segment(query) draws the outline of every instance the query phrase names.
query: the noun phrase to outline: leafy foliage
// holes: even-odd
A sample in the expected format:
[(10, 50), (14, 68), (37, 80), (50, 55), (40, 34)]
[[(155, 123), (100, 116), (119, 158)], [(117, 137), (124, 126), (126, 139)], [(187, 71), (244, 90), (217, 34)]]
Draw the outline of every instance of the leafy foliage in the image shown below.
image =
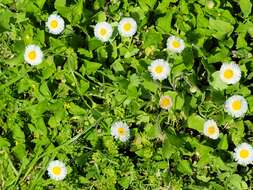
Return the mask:
[[(213, 6), (207, 0), (140, 0), (136, 1), (74, 0), (1, 0), (0, 5), (0, 163), (0, 189), (7, 189), (143, 189), (189, 189), (242, 190), (253, 189), (251, 166), (238, 166), (233, 159), (232, 154), (235, 146), (244, 141), (252, 142), (253, 126), (253, 70), (252, 47), (253, 28), (252, 5), (250, 0), (213, 1)], [(249, 110), (245, 118), (235, 119), (225, 113), (223, 104), (227, 97), (234, 94), (240, 94), (248, 100)], [(237, 61), (242, 71), (242, 77), (239, 84), (231, 86), (224, 84), (219, 80), (217, 71), (222, 62)], [(153, 81), (147, 69), (151, 61), (160, 58), (168, 60), (172, 68), (170, 77), (163, 82)], [(138, 33), (132, 38), (121, 38), (116, 31), (116, 27), (122, 16), (132, 16), (138, 23)], [(66, 163), (68, 172), (67, 179), (58, 183), (49, 178), (46, 171), (49, 160), (58, 159)], [(131, 138), (127, 144), (114, 140), (110, 133), (111, 124), (117, 120), (124, 120), (130, 125)], [(43, 63), (34, 67), (24, 63), (24, 48), (31, 43), (39, 45), (42, 49), (45, 57)], [(49, 15), (55, 11), (64, 18), (66, 25), (64, 33), (59, 36), (52, 36), (45, 28), (45, 23)], [(96, 23), (108, 20), (115, 29), (112, 39), (109, 43), (103, 43), (94, 38), (93, 27)], [(218, 141), (210, 140), (203, 136), (202, 130), (204, 121), (210, 117), (216, 120), (222, 133)], [(165, 50), (166, 40), (171, 35), (179, 35), (188, 45), (182, 54), (170, 54)], [(162, 94), (170, 95), (175, 103), (171, 111), (160, 110), (159, 98)]]

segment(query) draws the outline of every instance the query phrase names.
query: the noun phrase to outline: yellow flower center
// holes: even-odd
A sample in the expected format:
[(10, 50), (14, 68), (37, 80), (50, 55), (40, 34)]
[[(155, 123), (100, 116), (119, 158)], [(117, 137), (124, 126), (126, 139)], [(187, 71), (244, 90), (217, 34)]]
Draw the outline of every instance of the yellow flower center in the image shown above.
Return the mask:
[(180, 46), (180, 42), (176, 40), (175, 39), (172, 43), (172, 46), (175, 48), (179, 48)]
[(119, 127), (118, 130), (118, 134), (121, 136), (125, 135), (125, 128), (121, 127)]
[(30, 51), (28, 54), (29, 59), (32, 60), (36, 59), (36, 53), (33, 49), (33, 51)]
[(99, 32), (99, 33), (101, 36), (105, 36), (107, 34), (107, 30), (105, 28), (101, 28)]
[(215, 134), (216, 130), (215, 126), (209, 126), (207, 131), (208, 135), (212, 135)]
[(58, 25), (58, 21), (54, 20), (52, 20), (50, 24), (51, 28), (55, 29), (55, 27), (56, 29)]
[(233, 76), (234, 75), (233, 70), (229, 69), (228, 69), (224, 71), (224, 77), (227, 79), (231, 79)]
[(241, 104), (240, 100), (236, 100), (232, 102), (232, 109), (237, 111), (241, 109)]
[(124, 31), (129, 32), (131, 29), (132, 28), (131, 23), (128, 22), (124, 24), (123, 27)]
[(171, 105), (171, 101), (169, 97), (162, 97), (160, 102), (160, 106), (163, 108), (165, 108)]
[(60, 175), (61, 173), (61, 168), (59, 166), (55, 166), (54, 168), (53, 166), (52, 173), (55, 175)]
[(249, 155), (249, 151), (246, 149), (242, 149), (240, 152), (240, 157), (244, 159), (246, 159)]
[(155, 67), (155, 72), (159, 74), (161, 74), (162, 73), (164, 69), (163, 66), (159, 65)]

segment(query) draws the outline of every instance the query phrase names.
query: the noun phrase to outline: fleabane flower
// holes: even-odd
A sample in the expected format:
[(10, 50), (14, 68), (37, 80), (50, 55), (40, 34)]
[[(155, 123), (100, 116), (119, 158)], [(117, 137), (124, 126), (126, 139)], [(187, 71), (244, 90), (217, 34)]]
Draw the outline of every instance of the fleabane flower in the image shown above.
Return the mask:
[(130, 17), (126, 17), (128, 18), (124, 18), (119, 22), (118, 26), (118, 30), (121, 36), (127, 37), (131, 37), (132, 36), (136, 33), (137, 29), (137, 25), (136, 21), (132, 18)]
[(48, 174), (50, 177), (51, 178), (58, 181), (62, 180), (66, 177), (67, 173), (67, 171), (66, 167), (64, 163), (58, 160), (55, 160), (50, 162), (47, 169), (48, 173)]
[(27, 46), (26, 46), (24, 54), (24, 60), (31, 65), (37, 65), (41, 63), (43, 59), (43, 54), (39, 46), (35, 45), (29, 45)]
[(51, 33), (55, 35), (58, 35), (63, 32), (65, 25), (64, 26), (64, 21), (62, 17), (56, 14), (51, 14), (48, 18), (48, 19), (46, 23), (46, 27), (48, 28), (50, 34)]
[(170, 51), (176, 53), (180, 53), (184, 50), (185, 46), (185, 44), (183, 40), (184, 39), (179, 38), (175, 36), (170, 36), (167, 40), (167, 47), (169, 50)]
[(169, 65), (168, 62), (162, 59), (158, 59), (154, 60), (148, 68), (148, 69), (150, 72), (154, 80), (161, 80), (159, 81), (166, 79), (168, 76), (170, 72), (170, 70), (171, 70)]
[(245, 166), (249, 164), (253, 164), (253, 148), (250, 144), (246, 143), (241, 143), (243, 144), (239, 144), (235, 149), (233, 154), (234, 158), (237, 162), (237, 163)]
[(241, 71), (239, 65), (238, 65), (233, 62), (229, 63), (223, 63), (220, 69), (219, 74), (222, 81), (227, 84), (234, 84), (236, 83), (240, 80), (241, 76)]
[(130, 133), (129, 126), (125, 123), (121, 121), (119, 121), (114, 123), (113, 123), (111, 127), (111, 134), (115, 139), (119, 139), (120, 141), (125, 142), (130, 138)]
[(204, 135), (212, 139), (217, 139), (219, 136), (219, 128), (218, 128), (216, 123), (215, 121), (211, 119), (212, 120), (209, 120), (205, 121), (203, 131)]
[(172, 98), (170, 96), (166, 95), (167, 96), (161, 96), (160, 99), (159, 104), (162, 109), (170, 110), (173, 104)]
[(248, 109), (248, 104), (246, 100), (243, 96), (238, 95), (234, 95), (232, 96), (226, 100), (225, 105), (225, 110), (232, 116), (236, 118), (241, 117), (243, 117), (247, 111)]
[(111, 24), (110, 24), (107, 22), (99, 22), (101, 23), (97, 23), (95, 26), (94, 30), (94, 34), (96, 38), (103, 42), (105, 42), (109, 41), (110, 37), (112, 36), (113, 30)]

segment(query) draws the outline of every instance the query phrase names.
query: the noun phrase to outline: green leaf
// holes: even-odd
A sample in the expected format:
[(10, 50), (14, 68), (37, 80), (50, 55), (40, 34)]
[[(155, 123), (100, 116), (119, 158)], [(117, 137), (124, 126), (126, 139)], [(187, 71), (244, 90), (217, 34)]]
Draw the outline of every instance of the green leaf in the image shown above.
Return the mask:
[(226, 189), (230, 189), (243, 190), (248, 190), (248, 188), (247, 183), (243, 181), (241, 176), (237, 174), (233, 174), (227, 178), (225, 182), (225, 185)]
[(196, 130), (202, 133), (203, 131), (204, 124), (205, 120), (203, 118), (196, 114), (193, 114), (188, 118), (187, 123), (188, 127)]
[(244, 15), (244, 17), (248, 17), (250, 15), (252, 8), (252, 4), (250, 0), (239, 0), (239, 4), (242, 11)]
[(171, 29), (171, 24), (172, 16), (173, 12), (168, 12), (165, 16), (161, 17), (160, 16), (157, 20), (156, 26), (157, 25), (158, 30), (162, 32), (162, 33), (169, 34), (169, 33)]
[(232, 140), (235, 145), (237, 145), (241, 142), (243, 137), (244, 137), (244, 125), (243, 121), (235, 121), (237, 122), (233, 122), (231, 125), (231, 128), (229, 129), (229, 133), (231, 136)]
[(96, 52), (97, 50), (98, 61), (101, 62), (105, 62), (108, 57), (108, 54), (105, 47), (101, 47), (97, 48)]
[(47, 0), (36, 0), (36, 3), (40, 9), (42, 9), (46, 1)]
[(119, 179), (119, 183), (124, 189), (128, 189), (128, 188), (131, 183), (131, 179), (128, 177), (122, 177)]
[(218, 145), (218, 149), (225, 150), (229, 149), (228, 148), (228, 144), (227, 135), (226, 133), (221, 139)]
[(189, 161), (187, 160), (181, 160), (177, 166), (177, 170), (183, 174), (186, 175), (191, 175), (192, 173), (191, 165)]
[(217, 49), (219, 50), (214, 53), (208, 56), (208, 63), (214, 63), (227, 61), (225, 60), (230, 56), (230, 52), (231, 53), (229, 49), (225, 48), (221, 48), (223, 49)]
[(66, 0), (56, 0), (54, 4), (56, 10), (72, 24), (74, 25), (78, 24), (82, 17), (83, 9), (83, 0), (78, 0), (76, 4), (72, 5), (69, 7), (66, 6)]
[(65, 41), (65, 40), (56, 39), (51, 37), (49, 38), (50, 46), (50, 47), (55, 54), (58, 54), (56, 53), (61, 54), (63, 51), (64, 53), (67, 49), (67, 45)]
[(43, 67), (42, 71), (42, 75), (44, 79), (48, 79), (51, 76), (56, 72), (56, 68), (53, 57), (52, 56), (48, 56), (50, 57), (46, 57), (48, 58), (42, 63), (44, 67)]
[(139, 0), (138, 2), (141, 8), (142, 8), (146, 11), (149, 10), (150, 7), (152, 9), (154, 6), (156, 2), (156, 0)]
[(130, 83), (127, 88), (127, 95), (131, 98), (137, 98), (138, 91), (137, 90), (136, 86), (132, 83)]
[(95, 38), (90, 38), (92, 39), (89, 39), (88, 43), (88, 47), (90, 51), (94, 50), (99, 47), (103, 45), (103, 43), (99, 40)]
[(82, 95), (85, 95), (85, 93), (89, 88), (90, 87), (89, 82), (83, 81), (85, 80), (80, 80), (80, 91)]
[(184, 63), (188, 70), (191, 70), (193, 66), (194, 62), (194, 58), (192, 48), (187, 47), (182, 53)]
[(153, 152), (152, 148), (148, 147), (144, 147), (146, 148), (143, 148), (135, 152), (137, 155), (143, 158), (144, 158), (148, 159), (152, 157), (153, 153)]
[(124, 71), (124, 67), (122, 66), (121, 61), (122, 60), (119, 59), (115, 60), (111, 66), (114, 70), (116, 72)]
[(25, 144), (17, 144), (14, 148), (13, 146), (13, 151), (16, 157), (22, 162), (27, 160), (27, 155), (25, 147)]
[(249, 106), (249, 112), (251, 112), (252, 114), (253, 110), (253, 96), (250, 96), (246, 98)]
[(146, 48), (153, 45), (153, 46), (158, 47), (159, 45), (160, 44), (161, 44), (163, 37), (162, 39), (162, 34), (153, 30), (152, 30), (148, 32), (143, 34), (143, 47)]
[(68, 107), (69, 112), (74, 115), (85, 115), (86, 113), (86, 111), (84, 109), (77, 105), (72, 102), (71, 102)]
[(0, 12), (0, 33), (10, 29), (10, 23), (9, 25), (10, 19), (12, 17), (12, 13), (10, 11), (6, 10), (2, 12)]
[(145, 128), (145, 132), (148, 138), (153, 139), (157, 138), (160, 134), (161, 132), (160, 128), (156, 126), (152, 125), (147, 125)]
[(42, 81), (40, 87), (40, 91), (42, 94), (43, 95), (47, 97), (51, 97), (51, 93), (48, 87), (46, 82), (44, 81)]
[(33, 83), (33, 81), (27, 78), (23, 78), (25, 79), (21, 79), (18, 83), (17, 85), (18, 89), (18, 93), (22, 93), (28, 90), (29, 90)]
[(212, 78), (210, 82), (209, 83), (214, 89), (219, 90), (223, 90), (227, 88), (229, 86), (227, 85), (221, 80), (219, 75), (219, 71), (217, 71), (212, 74)]
[(96, 62), (92, 62), (87, 60), (84, 61), (86, 72), (88, 75), (93, 74), (103, 65), (101, 64)]
[(156, 93), (159, 87), (159, 85), (153, 81), (143, 80), (145, 81), (141, 84), (145, 87), (144, 88), (152, 92)]
[(218, 39), (221, 40), (225, 39), (224, 38), (229, 36), (233, 31), (234, 27), (229, 23), (222, 20), (218, 20), (217, 18), (217, 20), (210, 18), (209, 21), (209, 28), (214, 31), (213, 36)]

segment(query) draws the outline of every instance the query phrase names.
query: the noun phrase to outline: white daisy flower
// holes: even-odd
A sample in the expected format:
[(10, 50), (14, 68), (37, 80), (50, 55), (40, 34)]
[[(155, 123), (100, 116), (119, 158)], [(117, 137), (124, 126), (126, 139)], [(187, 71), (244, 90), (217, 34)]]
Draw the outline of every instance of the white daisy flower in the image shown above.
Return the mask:
[(129, 126), (125, 123), (121, 121), (113, 123), (112, 127), (111, 128), (111, 134), (114, 138), (118, 139), (123, 142), (126, 142), (130, 137), (130, 133)]
[(64, 163), (58, 160), (55, 160), (50, 162), (47, 169), (48, 173), (48, 174), (50, 177), (51, 178), (58, 181), (62, 180), (66, 177), (67, 173), (67, 171), (66, 167)]
[(111, 24), (110, 24), (106, 22), (102, 22), (98, 23), (95, 25), (94, 32), (95, 37), (103, 42), (105, 42), (109, 41), (110, 37), (112, 36), (113, 30)]
[(132, 36), (136, 33), (137, 29), (137, 25), (136, 21), (132, 18), (128, 17), (129, 18), (124, 18), (119, 22), (118, 26), (118, 30), (121, 36), (127, 37), (131, 37)]
[(213, 139), (217, 139), (219, 136), (219, 128), (218, 128), (216, 123), (215, 121), (211, 119), (212, 120), (208, 120), (204, 123), (204, 127), (203, 131), (204, 135), (205, 135), (210, 138)]
[(232, 116), (236, 118), (241, 117), (243, 117), (247, 111), (248, 109), (248, 104), (246, 100), (243, 96), (238, 95), (234, 95), (232, 96), (226, 100), (225, 105), (225, 110)]
[(171, 70), (169, 65), (168, 62), (162, 59), (157, 59), (155, 60), (154, 60), (148, 68), (148, 69), (150, 72), (154, 80), (163, 80), (167, 78), (170, 71)]
[(161, 96), (160, 99), (159, 104), (162, 109), (166, 109), (167, 110), (171, 109), (171, 108), (173, 104), (172, 98), (169, 96)]
[(37, 65), (41, 63), (43, 59), (43, 54), (39, 46), (35, 45), (28, 45), (27, 47), (26, 45), (24, 56), (25, 61), (31, 65)]
[(46, 26), (49, 30), (49, 33), (51, 33), (55, 35), (57, 35), (63, 32), (65, 25), (64, 27), (64, 22), (63, 18), (56, 14), (53, 14), (48, 17), (48, 21), (46, 22)]
[(172, 52), (176, 53), (180, 53), (184, 50), (185, 46), (185, 44), (183, 40), (182, 39), (175, 36), (170, 36), (167, 40), (167, 48)]
[(238, 65), (233, 62), (229, 63), (223, 63), (220, 69), (219, 74), (222, 81), (227, 84), (234, 84), (236, 83), (240, 80), (241, 76), (241, 71), (239, 65)]
[(237, 163), (245, 166), (249, 164), (253, 164), (253, 148), (250, 144), (246, 143), (241, 143), (243, 144), (239, 144), (235, 149), (233, 154), (234, 158), (237, 162)]

